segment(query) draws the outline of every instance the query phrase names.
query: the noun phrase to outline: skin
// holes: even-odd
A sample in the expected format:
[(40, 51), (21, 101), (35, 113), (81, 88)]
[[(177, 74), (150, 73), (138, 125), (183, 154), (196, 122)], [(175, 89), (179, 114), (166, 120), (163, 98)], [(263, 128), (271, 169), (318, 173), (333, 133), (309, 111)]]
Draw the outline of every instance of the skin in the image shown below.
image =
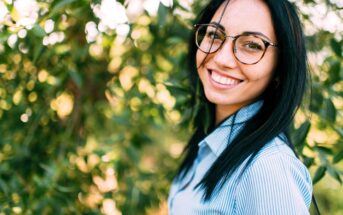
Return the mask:
[[(273, 78), (273, 72), (277, 62), (277, 48), (272, 47), (268, 47), (264, 56), (257, 64), (251, 65), (247, 65), (243, 64), (236, 59), (233, 53), (233, 44), (231, 39), (227, 38), (225, 42), (217, 52), (210, 54), (204, 53), (198, 49), (196, 55), (196, 59), (198, 70), (198, 74), (203, 85), (206, 98), (216, 106), (216, 124), (217, 124), (241, 108), (255, 101), (260, 96), (270, 83)], [(249, 31), (258, 32), (262, 33), (267, 41), (276, 43), (276, 38), (269, 9), (265, 3), (261, 0), (231, 0), (224, 12), (223, 17), (220, 23), (225, 29), (226, 34), (233, 36)], [(223, 12), (225, 3), (216, 11), (211, 21), (218, 23)], [(222, 78), (230, 81), (226, 84), (221, 84), (214, 80), (215, 75), (218, 81), (218, 75)]]

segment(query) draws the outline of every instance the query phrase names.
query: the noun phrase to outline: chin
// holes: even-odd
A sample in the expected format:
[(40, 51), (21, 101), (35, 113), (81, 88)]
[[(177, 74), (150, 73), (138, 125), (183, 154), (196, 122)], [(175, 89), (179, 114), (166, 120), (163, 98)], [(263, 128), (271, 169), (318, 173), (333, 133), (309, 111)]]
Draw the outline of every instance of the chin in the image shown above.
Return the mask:
[(210, 96), (206, 96), (207, 100), (214, 104), (219, 105), (228, 105), (232, 104), (232, 101), (231, 101), (226, 98), (221, 98)]

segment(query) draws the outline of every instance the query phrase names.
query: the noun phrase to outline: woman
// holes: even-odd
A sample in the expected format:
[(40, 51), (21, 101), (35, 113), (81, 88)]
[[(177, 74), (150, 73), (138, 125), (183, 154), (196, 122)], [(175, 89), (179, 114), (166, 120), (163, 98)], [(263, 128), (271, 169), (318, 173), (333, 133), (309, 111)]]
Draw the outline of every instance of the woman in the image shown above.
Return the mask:
[(168, 200), (169, 214), (204, 214), (208, 215), (215, 214), (309, 214), (312, 192), (312, 184), (308, 170), (296, 157), (288, 134), (288, 130), (296, 110), (299, 106), (305, 90), (305, 84), (307, 80), (306, 53), (300, 21), (292, 4), (285, 0), (212, 0), (199, 15), (190, 47), (190, 64), (192, 68), (192, 80), (197, 89), (194, 98), (200, 99), (204, 106), (199, 112), (194, 122), (195, 132), (190, 140), (185, 152), (185, 158), (173, 183)]

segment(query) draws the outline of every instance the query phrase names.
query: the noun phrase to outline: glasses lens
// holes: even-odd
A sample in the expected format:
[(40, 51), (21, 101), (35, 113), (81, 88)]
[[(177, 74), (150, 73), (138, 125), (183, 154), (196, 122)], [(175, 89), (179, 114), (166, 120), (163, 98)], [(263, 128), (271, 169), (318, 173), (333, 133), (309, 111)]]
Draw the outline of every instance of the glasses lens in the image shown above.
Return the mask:
[(235, 55), (239, 61), (240, 61), (247, 64), (253, 64), (258, 62), (263, 56), (266, 48), (265, 44), (262, 39), (258, 37), (255, 35), (241, 35), (236, 39), (235, 44)]
[(196, 32), (196, 44), (198, 48), (202, 51), (206, 53), (212, 53), (218, 50), (225, 39), (225, 35), (224, 34), (218, 27), (211, 25), (203, 25), (199, 26)]

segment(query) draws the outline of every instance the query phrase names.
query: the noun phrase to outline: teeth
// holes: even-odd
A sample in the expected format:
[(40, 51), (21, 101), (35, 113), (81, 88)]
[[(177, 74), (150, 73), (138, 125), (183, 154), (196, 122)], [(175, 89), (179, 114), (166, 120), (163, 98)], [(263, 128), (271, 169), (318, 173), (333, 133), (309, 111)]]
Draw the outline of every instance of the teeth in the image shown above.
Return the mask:
[(226, 85), (234, 85), (239, 83), (239, 81), (237, 80), (232, 79), (227, 77), (221, 76), (219, 74), (212, 72), (211, 76), (213, 80), (221, 84)]

